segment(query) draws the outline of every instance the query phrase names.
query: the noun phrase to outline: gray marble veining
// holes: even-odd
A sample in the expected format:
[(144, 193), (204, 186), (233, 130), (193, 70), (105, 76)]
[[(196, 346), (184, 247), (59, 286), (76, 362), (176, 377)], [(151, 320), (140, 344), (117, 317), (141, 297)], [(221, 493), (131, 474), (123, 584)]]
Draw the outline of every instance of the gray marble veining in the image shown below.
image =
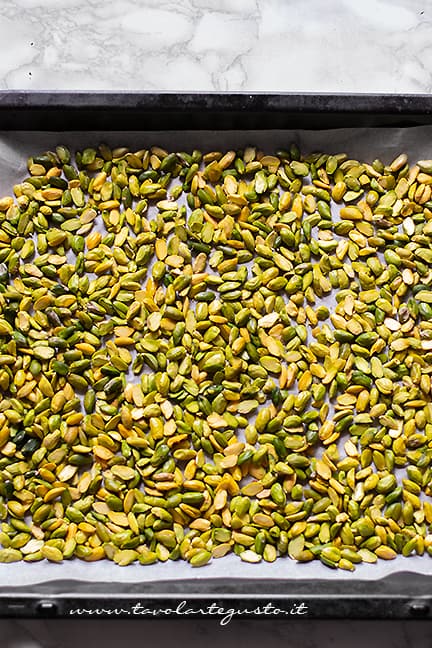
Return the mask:
[(425, 0), (274, 0), (112, 0), (0, 0), (0, 88), (29, 89), (207, 90), (381, 92), (429, 92), (432, 88), (432, 4)]

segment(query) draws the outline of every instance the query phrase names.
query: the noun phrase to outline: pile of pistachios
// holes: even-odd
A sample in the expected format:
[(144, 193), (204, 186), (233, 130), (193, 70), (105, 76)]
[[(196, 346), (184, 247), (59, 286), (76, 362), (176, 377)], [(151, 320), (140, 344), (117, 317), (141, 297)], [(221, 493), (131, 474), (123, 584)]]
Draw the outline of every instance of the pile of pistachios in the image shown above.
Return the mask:
[(120, 565), (182, 559), (197, 567), (232, 553), (252, 564), (288, 556), (299, 563), (317, 559), (327, 566), (353, 571), (358, 563), (432, 552), (432, 159), (410, 165), (404, 153), (387, 165), (377, 159), (371, 163), (320, 153), (303, 156), (295, 145), (269, 155), (252, 147), (224, 152), (170, 152), (157, 147), (135, 151), (102, 145), (71, 154), (65, 146), (28, 159), (28, 175), (0, 205), (0, 562), (80, 559), (90, 561), (109, 559)]

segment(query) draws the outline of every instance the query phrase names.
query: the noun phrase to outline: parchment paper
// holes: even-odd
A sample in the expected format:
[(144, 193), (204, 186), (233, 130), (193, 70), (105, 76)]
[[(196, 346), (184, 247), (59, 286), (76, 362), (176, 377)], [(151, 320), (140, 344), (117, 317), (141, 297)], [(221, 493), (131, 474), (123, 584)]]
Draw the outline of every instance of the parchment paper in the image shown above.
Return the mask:
[[(47, 150), (54, 150), (56, 145), (65, 144), (73, 151), (104, 142), (113, 147), (128, 146), (134, 151), (154, 145), (162, 146), (170, 151), (190, 151), (195, 148), (202, 151), (238, 149), (253, 144), (268, 154), (288, 147), (293, 141), (298, 144), (303, 154), (320, 151), (332, 154), (345, 152), (351, 158), (371, 162), (378, 157), (387, 165), (401, 152), (408, 153), (410, 164), (418, 160), (432, 158), (432, 126), (404, 128), (371, 128), (312, 131), (255, 131), (127, 132), (56, 132), (19, 131), (0, 132), (0, 195), (12, 195), (12, 186), (27, 176), (26, 159)], [(423, 556), (399, 557), (392, 561), (379, 560), (376, 564), (359, 564), (354, 573), (326, 568), (318, 561), (299, 564), (285, 556), (272, 563), (247, 564), (233, 554), (214, 561), (202, 568), (195, 569), (182, 561), (162, 563), (146, 566), (138, 564), (120, 567), (108, 560), (88, 564), (76, 558), (57, 565), (46, 561), (30, 564), (24, 563), (0, 564), (0, 587), (3, 592), (24, 588), (33, 594), (37, 593), (38, 585), (49, 583), (52, 593), (63, 591), (67, 581), (67, 591), (75, 591), (81, 583), (109, 583), (130, 584), (130, 592), (145, 591), (145, 584), (158, 581), (179, 581), (185, 579), (221, 579), (226, 584), (234, 578), (306, 580), (376, 580), (401, 572), (413, 572), (432, 576), (432, 560), (427, 554)]]

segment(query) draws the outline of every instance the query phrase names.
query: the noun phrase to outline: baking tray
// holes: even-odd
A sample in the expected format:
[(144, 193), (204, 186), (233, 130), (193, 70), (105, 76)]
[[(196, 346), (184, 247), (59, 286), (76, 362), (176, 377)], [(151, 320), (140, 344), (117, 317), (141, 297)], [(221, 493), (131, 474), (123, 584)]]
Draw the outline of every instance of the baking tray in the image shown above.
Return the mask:
[[(0, 565), (0, 617), (144, 618), (212, 618), (226, 624), (233, 618), (287, 619), (326, 618), (432, 618), (432, 561), (426, 556), (397, 560), (380, 569), (373, 565), (362, 565), (354, 574), (328, 570), (315, 562), (296, 566), (294, 562), (284, 558), (264, 567), (223, 559), (215, 569), (212, 564), (196, 571), (182, 563), (169, 563), (160, 567), (97, 565), (72, 560), (68, 565), (22, 564)], [(354, 138), (370, 129), (398, 128), (405, 130), (432, 126), (432, 97), (428, 95), (238, 94), (191, 94), (6, 92), (0, 92), (0, 129), (6, 149), (25, 151), (29, 132), (33, 132), (32, 142), (68, 143), (79, 148), (83, 130), (104, 133), (107, 139), (116, 135), (118, 145), (130, 140), (132, 131), (147, 139), (167, 146), (172, 134), (185, 133), (186, 149), (198, 140), (204, 150), (219, 141), (222, 149), (229, 140), (237, 147), (246, 135), (253, 144), (253, 133), (257, 133), (257, 141), (277, 132), (312, 131), (351, 129)], [(18, 179), (25, 173), (12, 153), (10, 157), (11, 173)], [(87, 143), (98, 143), (94, 137)]]

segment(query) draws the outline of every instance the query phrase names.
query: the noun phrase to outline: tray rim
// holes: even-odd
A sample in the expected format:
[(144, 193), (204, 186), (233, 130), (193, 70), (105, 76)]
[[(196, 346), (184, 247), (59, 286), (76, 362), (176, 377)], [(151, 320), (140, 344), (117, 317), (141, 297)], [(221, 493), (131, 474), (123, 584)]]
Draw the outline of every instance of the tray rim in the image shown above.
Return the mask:
[(80, 90), (35, 90), (7, 89), (0, 91), (0, 110), (32, 108), (63, 108), (67, 110), (102, 107), (107, 110), (124, 109), (153, 109), (158, 108), (163, 111), (189, 107), (211, 110), (232, 110), (238, 108), (250, 110), (332, 112), (364, 112), (400, 114), (432, 114), (432, 95), (425, 93), (385, 93), (283, 92), (249, 91), (229, 92), (208, 91), (186, 92), (166, 91), (162, 92), (101, 90), (94, 91)]

